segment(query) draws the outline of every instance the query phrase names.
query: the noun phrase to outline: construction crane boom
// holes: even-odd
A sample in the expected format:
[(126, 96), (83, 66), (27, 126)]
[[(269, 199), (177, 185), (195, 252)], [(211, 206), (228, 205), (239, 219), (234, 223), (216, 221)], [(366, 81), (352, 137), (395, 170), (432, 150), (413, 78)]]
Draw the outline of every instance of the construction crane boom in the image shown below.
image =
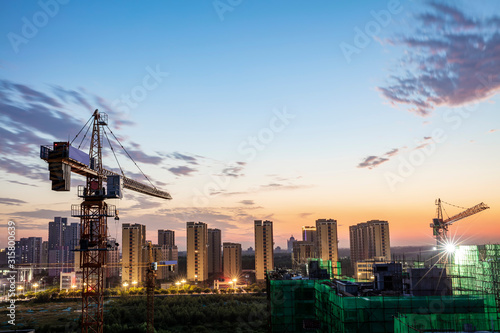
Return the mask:
[(483, 211), (490, 208), (482, 202), (461, 212), (446, 219), (443, 218), (442, 207), (442, 203), (441, 199), (437, 199), (435, 203), (438, 207), (437, 208), (437, 217), (433, 219), (433, 223), (430, 224), (430, 227), (433, 228), (433, 233), (436, 238), (437, 244), (438, 246), (442, 246), (446, 244), (447, 238), (448, 227), (455, 222), (473, 215)]
[[(86, 177), (91, 176), (97, 177), (98, 173), (97, 170), (92, 169), (90, 166), (81, 161), (77, 160), (75, 155), (79, 152), (85, 154), (70, 145), (69, 142), (54, 142), (54, 146), (41, 146), (40, 155), (41, 158), (49, 163), (49, 168), (58, 170), (70, 167), (70, 171)], [(162, 191), (152, 186), (141, 183), (125, 176), (119, 175), (118, 173), (102, 168), (102, 174), (103, 180), (107, 180), (107, 176), (120, 176), (123, 183), (123, 188), (132, 190), (144, 194), (168, 200), (172, 199), (170, 194), (168, 192)], [(67, 180), (65, 186), (60, 186), (52, 190), (59, 191), (68, 191), (70, 186), (70, 176), (66, 175)], [(61, 181), (59, 178), (55, 181)]]
[(444, 226), (445, 225), (450, 225), (455, 222), (462, 219), (470, 216), (490, 208), (487, 205), (482, 202), (481, 203), (469, 208), (464, 211), (457, 214), (443, 221)]

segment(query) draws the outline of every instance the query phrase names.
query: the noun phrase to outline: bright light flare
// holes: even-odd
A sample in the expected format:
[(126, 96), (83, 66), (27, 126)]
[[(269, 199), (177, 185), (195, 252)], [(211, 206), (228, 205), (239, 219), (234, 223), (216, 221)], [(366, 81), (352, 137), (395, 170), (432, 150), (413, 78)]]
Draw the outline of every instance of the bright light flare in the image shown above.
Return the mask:
[(454, 253), (456, 249), (456, 245), (452, 243), (448, 243), (446, 244), (445, 244), (444, 248), (447, 253), (450, 254)]

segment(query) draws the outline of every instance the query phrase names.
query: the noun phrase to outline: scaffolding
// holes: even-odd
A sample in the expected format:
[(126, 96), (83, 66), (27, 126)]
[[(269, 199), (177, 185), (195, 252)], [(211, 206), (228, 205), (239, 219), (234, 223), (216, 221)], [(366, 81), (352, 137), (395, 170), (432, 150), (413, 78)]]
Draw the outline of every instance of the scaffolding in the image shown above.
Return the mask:
[[(394, 332), (398, 333), (431, 332), (475, 332), (479, 331), (500, 332), (500, 244), (489, 245), (459, 246), (456, 250), (451, 261), (438, 267), (446, 268), (446, 275), (452, 280), (452, 295), (444, 293), (436, 296), (355, 296), (338, 290), (335, 281), (325, 280), (272, 280), (268, 278), (268, 293), (271, 318), (270, 323), (272, 332), (358, 332)], [(330, 261), (319, 260), (319, 268), (327, 270), (331, 277), (336, 277), (335, 270)], [(337, 273), (340, 274), (340, 267), (337, 265)], [(444, 278), (444, 274), (439, 274), (440, 278)]]
[(396, 317), (394, 321), (394, 333), (409, 333), (432, 332), (474, 332), (478, 331), (489, 332), (499, 332), (500, 330), (498, 318), (498, 314), (494, 313), (468, 313), (466, 314), (401, 314)]
[[(331, 260), (324, 260), (320, 258), (308, 258), (307, 261), (308, 263), (312, 261), (317, 261), (320, 269), (325, 269), (331, 278), (337, 278), (341, 276), (341, 263), (342, 262), (338, 261), (334, 263), (333, 264)], [(306, 274), (309, 274), (308, 270)]]
[(463, 295), (459, 296), (424, 296), (420, 297), (414, 296), (381, 296), (359, 297), (346, 297), (335, 292), (330, 286), (318, 283), (315, 287), (317, 295), (316, 310), (316, 316), (324, 325), (323, 332), (338, 332), (342, 333), (353, 332), (394, 332), (394, 317), (400, 314), (410, 314), (414, 313), (423, 314), (448, 314), (452, 315), (465, 313), (490, 314), (497, 314), (494, 298), (490, 296)]
[[(475, 323), (487, 318), (496, 330), (500, 321), (493, 295), (422, 296), (380, 296), (358, 297), (345, 296), (335, 290), (333, 282), (326, 280), (269, 280), (269, 295), (272, 332), (338, 332), (342, 333), (359, 332), (407, 332), (421, 332), (413, 330), (416, 322), (431, 321), (436, 318), (443, 318), (442, 328), (446, 329), (445, 318), (450, 323), (466, 325), (461, 327), (473, 327), (464, 324), (470, 324), (480, 328)], [(421, 317), (411, 317), (418, 313)], [(465, 323), (464, 319), (471, 319)]]
[(269, 298), (270, 304), (271, 326), (272, 332), (301, 332), (305, 330), (304, 326), (314, 326), (316, 322), (315, 303), (316, 299), (315, 284), (319, 282), (323, 282), (326, 280), (269, 280), (270, 289)]
[(448, 273), (452, 280), (453, 292), (454, 295), (461, 295), (484, 294), (494, 295), (496, 300), (498, 309), (500, 309), (500, 244), (487, 244), (485, 245), (459, 246), (455, 251), (453, 255), (452, 263), (447, 265)]

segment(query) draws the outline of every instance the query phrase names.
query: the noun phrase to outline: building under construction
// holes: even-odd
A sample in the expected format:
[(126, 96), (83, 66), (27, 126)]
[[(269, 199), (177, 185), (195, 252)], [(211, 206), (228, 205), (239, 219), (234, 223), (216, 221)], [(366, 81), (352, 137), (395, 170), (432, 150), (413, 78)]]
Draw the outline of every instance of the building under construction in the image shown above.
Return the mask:
[[(500, 283), (500, 245), (483, 245), (479, 246), (461, 246), (457, 248), (450, 262), (441, 268), (434, 268), (426, 275), (419, 271), (401, 273), (397, 269), (395, 277), (408, 280), (409, 289), (391, 279), (392, 289), (383, 287), (380, 279), (371, 283), (356, 283), (331, 279), (321, 274), (316, 277), (293, 276), (293, 272), (269, 272), (268, 277), (268, 297), (270, 312), (270, 327), (272, 332), (458, 332), (500, 332), (499, 297)], [(384, 272), (385, 267), (374, 267), (374, 274), (379, 276), (376, 270)]]
[(462, 295), (485, 294), (494, 295), (497, 305), (500, 310), (500, 244), (485, 244), (487, 245), (458, 246), (454, 252), (451, 264), (447, 265), (448, 274), (452, 280), (453, 291), (454, 295)]

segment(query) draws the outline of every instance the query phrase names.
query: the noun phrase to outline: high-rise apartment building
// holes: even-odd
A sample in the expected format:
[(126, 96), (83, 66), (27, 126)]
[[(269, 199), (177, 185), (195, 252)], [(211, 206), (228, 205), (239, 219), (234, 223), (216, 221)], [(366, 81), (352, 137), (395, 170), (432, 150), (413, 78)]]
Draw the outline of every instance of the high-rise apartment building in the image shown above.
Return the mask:
[(241, 275), (242, 271), (241, 244), (237, 243), (223, 242), (223, 255), (224, 277), (226, 279), (239, 279)]
[(371, 259), (376, 259), (380, 261), (391, 259), (389, 232), (389, 225), (387, 221), (372, 220), (367, 222), (348, 227), (350, 231), (350, 243), (351, 261), (353, 264), (359, 261)]
[(187, 279), (191, 281), (204, 281), (208, 279), (208, 253), (207, 249), (208, 243), (208, 235), (207, 224), (200, 222), (187, 222)]
[(67, 218), (63, 217), (55, 217), (53, 221), (49, 222), (48, 241), (49, 251), (57, 249), (59, 247), (64, 246), (64, 235), (67, 224)]
[(174, 246), (175, 244), (175, 231), (171, 230), (158, 230), (158, 245), (163, 246)]
[(316, 242), (317, 234), (317, 228), (314, 226), (303, 226), (302, 229), (302, 241), (315, 243)]
[(293, 236), (292, 234), (291, 236), (287, 241), (287, 251), (291, 253), (293, 252), (293, 246), (296, 241), (297, 241)]
[(303, 264), (307, 264), (309, 258), (315, 258), (315, 248), (314, 243), (306, 241), (296, 241), (293, 246), (292, 259), (292, 264), (293, 268), (299, 268)]
[(274, 268), (274, 260), (273, 237), (273, 225), (272, 221), (255, 220), (254, 223), (255, 245), (255, 262), (256, 280), (264, 280), (266, 272)]
[(68, 252), (64, 245), (64, 233), (67, 223), (67, 218), (55, 217), (53, 221), (49, 222), (48, 239), (48, 257), (47, 257), (50, 269), (48, 270), (49, 276), (58, 276), (62, 270), (64, 263), (68, 261)]
[(316, 226), (303, 226), (302, 229), (302, 241), (304, 242), (313, 243), (311, 255), (313, 259), (319, 256), (318, 254), (317, 247), (317, 230)]
[(146, 243), (146, 229), (145, 225), (124, 223), (122, 226), (122, 281), (130, 283), (134, 281), (141, 282), (145, 280), (145, 267), (146, 261), (145, 255), (146, 251), (144, 250)]
[(75, 255), (79, 255), (74, 250), (79, 247), (81, 227), (80, 229), (80, 223), (72, 223), (67, 225), (64, 231), (64, 245), (68, 250), (69, 252), (67, 257), (70, 263), (75, 263)]
[[(120, 267), (119, 265), (120, 259), (118, 246), (115, 247), (110, 249), (106, 252), (107, 254), (106, 274), (106, 278), (109, 278), (118, 277), (120, 272)], [(109, 241), (112, 245), (116, 243), (116, 239), (114, 238), (110, 238)]]
[(318, 258), (325, 260), (331, 260), (334, 268), (338, 260), (338, 246), (337, 225), (337, 221), (332, 219), (317, 219), (316, 222), (316, 249)]
[(42, 237), (30, 237), (28, 238), (21, 238), (19, 242), (20, 252), (20, 263), (39, 264), (41, 263), (42, 255)]
[(51, 265), (51, 269), (49, 269), (49, 276), (57, 276), (61, 271), (65, 272), (69, 272), (73, 270), (73, 264), (75, 260), (75, 253), (74, 251), (79, 244), (80, 234), (80, 223), (72, 223), (68, 225), (67, 218), (61, 217), (55, 217), (53, 221), (49, 222), (48, 247), (48, 261)]
[[(178, 254), (176, 246), (157, 245), (153, 245), (152, 250), (153, 260), (158, 263), (165, 261), (169, 261), (178, 260)], [(156, 278), (158, 281), (168, 279), (172, 277), (176, 274), (177, 270), (177, 264), (173, 267), (160, 264), (157, 269), (157, 274)]]
[[(161, 247), (162, 259), (157, 261), (178, 261), (178, 249), (175, 243), (175, 231), (171, 230), (158, 230), (158, 246)], [(177, 271), (177, 264), (173, 269), (168, 267), (164, 267), (158, 268), (158, 274), (157, 279), (167, 279), (174, 276)]]
[(208, 248), (207, 246), (208, 253), (208, 272), (209, 278), (218, 278), (222, 273), (221, 238), (221, 229), (214, 229), (208, 228)]
[(41, 251), (41, 262), (45, 265), (43, 266), (47, 266), (48, 262), (48, 241), (44, 241), (42, 242)]

